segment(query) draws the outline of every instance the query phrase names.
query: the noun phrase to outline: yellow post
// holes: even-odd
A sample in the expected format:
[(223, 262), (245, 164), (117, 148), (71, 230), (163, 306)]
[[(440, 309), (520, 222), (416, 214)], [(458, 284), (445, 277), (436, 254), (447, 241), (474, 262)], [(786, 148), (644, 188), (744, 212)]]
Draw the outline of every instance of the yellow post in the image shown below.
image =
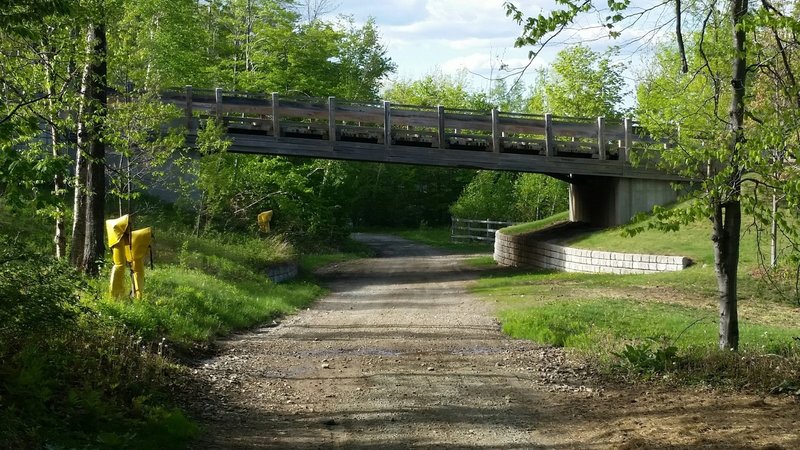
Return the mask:
[(262, 232), (266, 233), (270, 231), (270, 222), (273, 215), (273, 210), (268, 210), (270, 211), (263, 212), (258, 215), (257, 219), (259, 227)]
[(142, 293), (144, 286), (144, 268), (145, 270), (144, 259), (148, 252), (152, 239), (152, 229), (150, 227), (142, 229), (136, 230), (131, 233), (131, 244), (129, 248), (128, 262), (130, 262), (133, 273), (133, 290), (135, 297), (139, 299), (142, 297)]
[(126, 250), (130, 241), (130, 234), (128, 233), (129, 221), (129, 216), (125, 215), (117, 219), (105, 220), (106, 228), (109, 246), (112, 251), (113, 266), (111, 270), (110, 283), (110, 292), (113, 297), (118, 298), (124, 297), (126, 293), (125, 286), (125, 276)]

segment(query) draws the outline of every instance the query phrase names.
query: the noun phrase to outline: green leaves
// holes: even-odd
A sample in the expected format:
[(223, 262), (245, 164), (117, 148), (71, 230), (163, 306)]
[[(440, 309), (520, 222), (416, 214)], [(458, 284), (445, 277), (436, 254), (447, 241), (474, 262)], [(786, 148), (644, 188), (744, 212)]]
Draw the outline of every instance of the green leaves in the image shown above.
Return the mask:
[(568, 189), (566, 183), (541, 174), (518, 174), (488, 171), (480, 171), (465, 188), (459, 198), (450, 208), (451, 214), (457, 218), (504, 220), (522, 222), (536, 221), (568, 209)]
[(539, 72), (528, 110), (534, 113), (550, 112), (559, 115), (578, 117), (594, 117), (619, 118), (623, 115), (622, 100), (625, 83), (623, 77), (624, 65), (612, 62), (611, 58), (616, 54), (615, 48), (604, 54), (592, 51), (588, 46), (578, 45), (561, 50), (557, 55), (549, 70)]
[[(578, 1), (570, 0), (556, 0), (557, 4), (566, 7), (563, 9), (551, 10), (548, 15), (542, 14), (524, 19), (524, 14), (511, 2), (505, 2), (506, 15), (513, 18), (517, 24), (523, 27), (522, 34), (515, 42), (515, 47), (523, 47), (527, 45), (537, 45), (542, 43), (548, 35), (557, 34), (567, 26), (574, 23), (575, 19), (581, 14), (591, 11), (593, 7), (593, 2), (589, 0)], [(608, 4), (621, 5), (627, 6), (627, 1), (617, 2), (611, 0)]]

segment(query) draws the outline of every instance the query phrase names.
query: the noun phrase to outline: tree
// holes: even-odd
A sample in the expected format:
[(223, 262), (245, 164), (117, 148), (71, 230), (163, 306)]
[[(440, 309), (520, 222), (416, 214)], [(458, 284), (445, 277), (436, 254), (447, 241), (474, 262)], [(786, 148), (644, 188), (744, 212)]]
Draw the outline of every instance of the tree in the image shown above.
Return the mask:
[[(704, 130), (682, 130), (673, 151), (664, 152), (662, 162), (665, 168), (698, 180), (693, 207), (671, 213), (659, 211), (661, 217), (672, 215), (672, 225), (700, 216), (710, 218), (713, 231), (711, 239), (714, 250), (719, 302), (719, 345), (721, 349), (737, 349), (739, 344), (737, 294), (737, 284), (742, 206), (753, 206), (753, 191), (743, 189), (744, 182), (752, 182), (757, 185), (770, 178), (769, 169), (780, 163), (765, 164), (763, 143), (756, 139), (769, 124), (757, 116), (754, 102), (748, 92), (762, 73), (791, 73), (784, 44), (796, 44), (793, 31), (800, 25), (791, 10), (792, 6), (775, 5), (765, 0), (751, 10), (748, 0), (730, 0), (723, 2), (690, 2), (687, 8), (680, 0), (675, 0), (662, 7), (672, 7), (676, 47), (673, 53), (681, 73), (706, 79), (707, 87), (690, 87), (686, 92), (695, 96), (705, 91), (705, 96), (688, 107), (708, 103), (714, 121)], [(581, 15), (597, 7), (592, 0), (576, 1), (566, 0), (560, 3), (564, 8), (536, 17), (526, 18), (514, 4), (506, 3), (507, 13), (523, 27), (522, 35), (515, 43), (519, 46), (544, 44), (571, 24)], [(631, 9), (629, 1), (608, 1), (608, 15), (600, 23), (610, 31), (611, 37), (619, 37), (628, 23), (641, 17), (643, 11)], [(694, 14), (698, 28), (693, 30), (696, 58), (689, 58), (684, 38), (683, 13)], [(772, 36), (776, 43), (769, 53), (757, 43), (766, 36)], [(797, 180), (784, 180), (781, 187), (790, 192), (796, 190)], [(748, 64), (754, 54), (758, 54), (758, 64)], [(727, 69), (719, 68), (718, 61), (727, 61)], [(796, 91), (789, 89), (784, 94), (796, 95)], [(777, 113), (777, 108), (773, 106), (766, 109)], [(726, 35), (723, 42), (714, 38)], [(667, 124), (662, 123), (660, 129), (667, 129)]]
[(108, 26), (111, 39), (108, 51), (109, 84), (123, 91), (128, 84), (138, 89), (156, 92), (160, 89), (189, 85), (200, 86), (210, 86), (210, 44), (207, 30), (202, 27), (201, 13), (195, 0), (124, 0)]
[(383, 94), (387, 99), (397, 103), (431, 107), (441, 105), (450, 108), (485, 110), (491, 108), (484, 95), (474, 92), (466, 78), (466, 72), (462, 72), (456, 75), (448, 75), (438, 71), (434, 71), (417, 80), (399, 80), (392, 83)]
[(376, 100), (383, 80), (387, 75), (396, 71), (396, 64), (388, 57), (386, 48), (381, 41), (374, 19), (370, 17), (362, 27), (356, 27), (352, 17), (344, 17), (340, 26), (341, 37), (338, 46), (338, 84), (335, 94), (340, 97), (353, 100)]
[(541, 113), (548, 112), (560, 115), (576, 117), (604, 117), (618, 120), (623, 114), (622, 100), (624, 85), (623, 75), (624, 65), (612, 62), (611, 57), (617, 53), (613, 49), (603, 54), (592, 51), (588, 46), (576, 45), (560, 50), (550, 68), (539, 70), (528, 108), (532, 112)]
[[(64, 153), (66, 132), (75, 129), (71, 118), (62, 114), (74, 98), (71, 92), (76, 78), (75, 64), (77, 51), (70, 24), (74, 19), (74, 6), (68, 2), (39, 0), (30, 2), (12, 2), (0, 16), (0, 76), (3, 88), (0, 94), (0, 101), (6, 108), (0, 115), (0, 166), (7, 168), (0, 171), (0, 190), (11, 207), (31, 202), (37, 212), (51, 216), (55, 221), (54, 245), (56, 258), (64, 257), (66, 244), (64, 197), (66, 189), (67, 158)], [(47, 145), (39, 139), (41, 122), (46, 125)]]
[(71, 262), (82, 271), (90, 275), (97, 275), (105, 252), (104, 232), (106, 184), (105, 171), (106, 146), (102, 136), (108, 103), (106, 22), (102, 5), (97, 5), (99, 9), (98, 14), (86, 27), (87, 58), (84, 65), (80, 91), (80, 103), (78, 117), (77, 150), (75, 177), (75, 194)]
[(465, 188), (455, 203), (451, 204), (450, 211), (454, 217), (469, 219), (489, 219), (522, 222), (539, 220), (568, 209), (568, 188), (565, 182), (540, 174), (526, 174), (486, 171), (479, 171)]

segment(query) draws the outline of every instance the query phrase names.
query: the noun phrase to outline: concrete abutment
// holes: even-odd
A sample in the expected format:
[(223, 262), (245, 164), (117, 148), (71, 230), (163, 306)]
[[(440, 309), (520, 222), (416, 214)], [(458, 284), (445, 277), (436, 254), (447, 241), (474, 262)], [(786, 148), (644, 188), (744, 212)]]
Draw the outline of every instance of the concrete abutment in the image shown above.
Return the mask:
[(629, 222), (637, 213), (651, 211), (654, 206), (668, 204), (677, 200), (677, 194), (670, 181), (629, 178), (620, 178), (588, 176), (574, 178), (570, 185), (570, 220), (574, 222), (583, 222), (599, 227), (609, 227), (622, 225)]

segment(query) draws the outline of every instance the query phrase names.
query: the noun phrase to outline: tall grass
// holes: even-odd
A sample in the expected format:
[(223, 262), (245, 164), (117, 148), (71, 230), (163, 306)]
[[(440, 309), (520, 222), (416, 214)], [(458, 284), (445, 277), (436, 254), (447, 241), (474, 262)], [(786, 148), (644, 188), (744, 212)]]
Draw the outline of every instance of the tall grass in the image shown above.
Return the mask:
[(244, 272), (240, 269), (226, 273), (237, 275), (233, 279), (211, 275), (199, 270), (177, 266), (167, 266), (150, 272), (146, 286), (147, 292), (142, 300), (129, 300), (121, 301), (104, 296), (89, 303), (93, 308), (117, 318), (130, 327), (139, 331), (145, 339), (154, 340), (163, 337), (184, 351), (193, 345), (209, 343), (219, 336), (227, 334), (233, 330), (247, 328), (295, 311), (299, 308), (306, 306), (324, 292), (319, 286), (306, 282), (296, 282), (278, 285), (266, 280), (266, 275)]

